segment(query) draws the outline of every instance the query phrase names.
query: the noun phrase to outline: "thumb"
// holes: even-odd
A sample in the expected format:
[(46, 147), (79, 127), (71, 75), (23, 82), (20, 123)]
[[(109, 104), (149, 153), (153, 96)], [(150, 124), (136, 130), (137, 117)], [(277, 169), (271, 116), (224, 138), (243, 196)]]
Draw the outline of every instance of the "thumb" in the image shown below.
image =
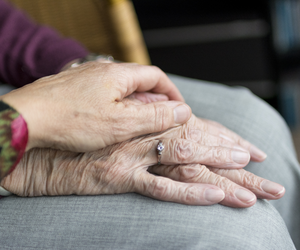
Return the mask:
[[(156, 110), (156, 111), (160, 109), (160, 113), (166, 111), (167, 108), (169, 112), (172, 111), (173, 115), (173, 117), (169, 119), (170, 124), (167, 128), (159, 130), (161, 131), (174, 126), (183, 124), (187, 122), (190, 118), (192, 114), (191, 108), (185, 103), (176, 101), (168, 101), (164, 102), (160, 102), (160, 107), (155, 107), (155, 102), (153, 106)], [(159, 120), (160, 117), (155, 117), (157, 118), (156, 123), (158, 124), (154, 125), (159, 129), (160, 121), (163, 126), (163, 122), (167, 122), (166, 117), (162, 117), (162, 120)], [(151, 104), (149, 105), (150, 104), (146, 105), (150, 110), (152, 109)]]
[(188, 121), (192, 114), (191, 109), (188, 105), (182, 102), (174, 101), (164, 101), (162, 102), (155, 102), (146, 104), (138, 105), (130, 105), (125, 108), (126, 118), (130, 117), (132, 118), (130, 122), (134, 124), (134, 129), (125, 135), (128, 139), (134, 137), (151, 133), (160, 132), (172, 127), (177, 126), (183, 124)]

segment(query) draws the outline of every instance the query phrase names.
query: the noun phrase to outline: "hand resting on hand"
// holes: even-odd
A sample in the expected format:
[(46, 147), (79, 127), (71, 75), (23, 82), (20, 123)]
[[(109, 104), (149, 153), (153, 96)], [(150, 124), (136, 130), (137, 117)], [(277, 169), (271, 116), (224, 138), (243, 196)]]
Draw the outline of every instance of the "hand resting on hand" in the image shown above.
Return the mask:
[[(97, 151), (86, 153), (76, 153), (51, 149), (32, 149), (26, 153), (14, 171), (0, 183), (7, 190), (21, 196), (66, 195), (76, 194), (81, 195), (113, 194), (131, 192), (139, 193), (156, 199), (194, 205), (209, 205), (217, 203), (233, 207), (248, 207), (254, 205), (256, 201), (256, 197), (268, 199), (280, 199), (284, 194), (284, 188), (280, 185), (261, 178), (242, 169), (250, 160), (263, 161), (266, 155), (248, 142), (224, 127), (217, 123), (196, 118), (193, 114), (187, 123), (160, 133), (142, 136), (109, 146)], [(161, 160), (162, 165), (157, 165), (157, 156), (156, 147), (159, 141), (162, 141), (165, 147)]]

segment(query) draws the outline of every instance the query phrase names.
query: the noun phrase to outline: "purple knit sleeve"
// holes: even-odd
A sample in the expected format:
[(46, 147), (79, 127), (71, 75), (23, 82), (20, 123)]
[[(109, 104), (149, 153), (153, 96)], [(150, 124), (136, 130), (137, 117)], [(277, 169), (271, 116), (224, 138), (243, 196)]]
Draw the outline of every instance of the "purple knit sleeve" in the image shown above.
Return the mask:
[(3, 0), (0, 0), (0, 80), (18, 87), (22, 86), (44, 76), (58, 73), (63, 66), (75, 59), (84, 57), (89, 53), (84, 47), (74, 40), (60, 37), (55, 31), (47, 27), (40, 26), (31, 21), (26, 15)]

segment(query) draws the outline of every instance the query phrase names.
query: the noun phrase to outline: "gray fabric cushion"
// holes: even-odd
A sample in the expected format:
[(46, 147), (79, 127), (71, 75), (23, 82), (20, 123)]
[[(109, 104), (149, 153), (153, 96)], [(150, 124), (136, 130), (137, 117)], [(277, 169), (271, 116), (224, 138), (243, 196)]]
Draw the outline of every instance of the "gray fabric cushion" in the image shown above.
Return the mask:
[(168, 250), (181, 249), (234, 249), (238, 250), (245, 249), (268, 249), (273, 250), (294, 249), (292, 242), (282, 219), (274, 208), (267, 202), (260, 200), (255, 206), (245, 209), (235, 209), (219, 205), (209, 206), (190, 206), (154, 200), (135, 194), (124, 194), (120, 195), (107, 195), (91, 197), (80, 197), (76, 196), (58, 197), (25, 198), (11, 197), (3, 199), (0, 203), (1, 210), (0, 239), (2, 249), (81, 249), (123, 249), (132, 250), (151, 249), (155, 250), (160, 249)]

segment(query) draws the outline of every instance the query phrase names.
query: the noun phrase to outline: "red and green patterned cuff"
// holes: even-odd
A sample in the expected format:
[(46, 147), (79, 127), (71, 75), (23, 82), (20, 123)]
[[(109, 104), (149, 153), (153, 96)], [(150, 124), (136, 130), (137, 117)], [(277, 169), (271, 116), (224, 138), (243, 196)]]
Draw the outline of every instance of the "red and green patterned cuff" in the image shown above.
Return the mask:
[(27, 125), (25, 121), (22, 116), (18, 112), (8, 105), (1, 101), (0, 102), (0, 180), (12, 172), (20, 160), (26, 149), (27, 144), (28, 140), (28, 132)]

